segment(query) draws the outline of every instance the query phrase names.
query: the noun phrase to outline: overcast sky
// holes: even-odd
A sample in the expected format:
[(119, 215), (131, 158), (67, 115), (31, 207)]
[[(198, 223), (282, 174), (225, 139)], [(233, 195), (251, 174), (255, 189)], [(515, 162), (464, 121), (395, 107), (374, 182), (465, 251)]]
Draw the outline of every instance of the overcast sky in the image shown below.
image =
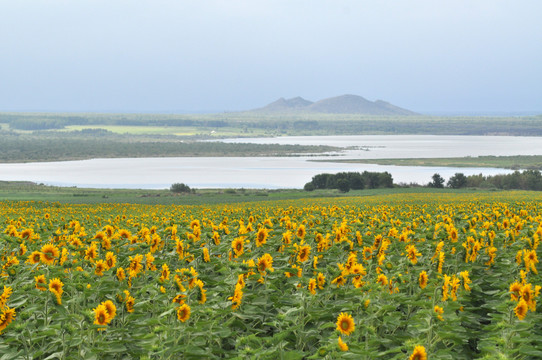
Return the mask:
[(402, 107), (421, 112), (509, 112), (542, 111), (542, 0), (267, 0), (0, 0), (0, 111), (182, 112), (199, 111), (207, 112), (245, 110), (262, 106), (279, 98), (300, 96), (313, 101), (343, 94), (356, 94), (371, 100), (382, 99)]

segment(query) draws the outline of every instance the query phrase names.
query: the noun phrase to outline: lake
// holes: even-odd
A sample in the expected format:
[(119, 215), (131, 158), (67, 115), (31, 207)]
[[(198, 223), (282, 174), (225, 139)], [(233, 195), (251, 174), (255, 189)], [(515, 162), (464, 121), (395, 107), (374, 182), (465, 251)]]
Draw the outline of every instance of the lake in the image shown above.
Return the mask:
[[(319, 162), (309, 160), (331, 158), (320, 156), (314, 157), (302, 156), (298, 157), (229, 157), (221, 158), (199, 157), (154, 158), (97, 159), (76, 161), (13, 164), (0, 164), (0, 180), (24, 180), (51, 185), (102, 188), (130, 188), (159, 189), (168, 188), (172, 183), (181, 182), (195, 188), (300, 188), (315, 175), (323, 172), (333, 173), (345, 171), (386, 171), (391, 173), (396, 183), (428, 183), (435, 172), (447, 179), (455, 173), (492, 175), (512, 172), (504, 169), (482, 168), (409, 167)], [(229, 139), (223, 141), (232, 142), (277, 143), (286, 144), (318, 144), (344, 147), (357, 145), (365, 150), (349, 150), (338, 158), (352, 158), (441, 157), (495, 155), (536, 155), (542, 153), (542, 138), (532, 137), (514, 137), (420, 136), (396, 136), (361, 136), (297, 137), (243, 139)]]

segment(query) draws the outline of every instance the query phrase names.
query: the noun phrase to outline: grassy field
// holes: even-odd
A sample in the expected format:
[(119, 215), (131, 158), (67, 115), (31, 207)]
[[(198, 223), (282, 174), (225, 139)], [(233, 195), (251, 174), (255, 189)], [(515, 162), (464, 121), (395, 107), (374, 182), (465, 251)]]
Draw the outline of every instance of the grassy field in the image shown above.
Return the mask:
[(176, 126), (132, 126), (110, 125), (70, 125), (61, 130), (54, 130), (63, 132), (74, 131), (80, 131), (86, 129), (102, 129), (117, 134), (142, 135), (173, 135), (181, 137), (191, 137), (202, 136), (210, 138), (238, 137), (255, 136), (270, 136), (279, 134), (273, 131), (258, 129), (248, 129), (241, 127), (200, 127), (192, 126), (188, 127)]
[(405, 159), (355, 159), (333, 160), (323, 160), (321, 161), (352, 163), (361, 163), (385, 165), (410, 166), (450, 167), (478, 167), (501, 168), (511, 169), (515, 170), (524, 169), (542, 170), (542, 155), (534, 155), (532, 156), (486, 156), (472, 157), (450, 158), (427, 158)]
[(183, 194), (175, 194), (168, 190), (118, 189), (99, 189), (68, 187), (59, 187), (42, 185), (29, 182), (16, 182), (0, 181), (0, 200), (11, 201), (28, 201), (82, 204), (117, 203), (160, 205), (193, 205), (264, 201), (285, 200), (292, 200), (310, 198), (348, 197), (359, 196), (363, 197), (390, 194), (425, 193), (429, 194), (438, 193), (489, 193), (493, 191), (483, 191), (468, 189), (455, 190), (449, 189), (435, 189), (419, 187), (411, 188), (402, 188), (354, 190), (347, 193), (342, 193), (335, 189), (325, 189), (309, 192), (297, 189), (262, 190), (258, 189), (198, 189), (195, 193)]

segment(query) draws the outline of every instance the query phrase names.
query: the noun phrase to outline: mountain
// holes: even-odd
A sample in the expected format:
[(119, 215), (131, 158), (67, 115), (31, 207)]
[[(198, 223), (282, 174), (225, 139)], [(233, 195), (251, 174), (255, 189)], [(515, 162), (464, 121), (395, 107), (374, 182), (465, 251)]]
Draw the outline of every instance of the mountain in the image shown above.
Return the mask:
[(380, 100), (373, 102), (366, 99), (360, 96), (354, 95), (343, 95), (335, 97), (323, 99), (313, 103), (300, 97), (289, 99), (281, 98), (274, 102), (262, 108), (252, 110), (252, 112), (271, 113), (318, 113), (341, 114), (387, 115), (415, 115), (416, 113), (396, 106), (387, 102)]
[(307, 100), (300, 97), (294, 97), (296, 98), (287, 99), (281, 98), (273, 102), (262, 108), (252, 110), (258, 112), (279, 112), (281, 113), (294, 111), (304, 109), (313, 104), (313, 102)]

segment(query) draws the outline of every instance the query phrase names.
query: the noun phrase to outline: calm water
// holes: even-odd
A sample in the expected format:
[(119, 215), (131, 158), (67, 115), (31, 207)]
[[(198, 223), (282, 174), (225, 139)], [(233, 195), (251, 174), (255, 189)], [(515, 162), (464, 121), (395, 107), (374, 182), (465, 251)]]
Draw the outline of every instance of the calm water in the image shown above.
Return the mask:
[[(100, 159), (77, 161), (15, 164), (0, 164), (0, 180), (25, 180), (54, 185), (102, 188), (145, 188), (149, 189), (168, 188), (172, 183), (181, 182), (196, 188), (225, 188), (230, 187), (261, 188), (300, 188), (315, 175), (324, 172), (334, 173), (344, 171), (387, 171), (392, 174), (395, 182), (426, 184), (437, 171), (446, 179), (455, 173), (492, 175), (511, 172), (503, 169), (469, 168), (408, 167), (312, 162), (316, 157), (194, 158), (183, 158), (156, 158)], [(530, 137), (472, 137), (450, 136), (331, 136), (327, 137), (297, 137), (254, 139), (234, 139), (226, 141), (235, 142), (279, 143), (286, 144), (324, 144), (338, 146), (361, 146), (367, 150), (350, 151), (340, 157), (354, 158), (439, 157), (493, 155), (531, 155), (542, 154), (542, 138)]]
[(364, 135), (362, 136), (310, 136), (267, 138), (252, 138), (232, 139), (224, 140), (228, 142), (246, 142), (264, 144), (290, 144), (313, 145), (327, 145), (339, 147), (346, 147), (355, 146), (360, 147), (364, 149), (344, 152), (348, 157), (366, 159), (401, 158), (448, 157), (482, 156), (487, 155), (503, 156), (508, 155), (542, 155), (542, 137), (479, 136), (448, 136), (426, 135), (399, 135), (395, 136), (383, 135)]

